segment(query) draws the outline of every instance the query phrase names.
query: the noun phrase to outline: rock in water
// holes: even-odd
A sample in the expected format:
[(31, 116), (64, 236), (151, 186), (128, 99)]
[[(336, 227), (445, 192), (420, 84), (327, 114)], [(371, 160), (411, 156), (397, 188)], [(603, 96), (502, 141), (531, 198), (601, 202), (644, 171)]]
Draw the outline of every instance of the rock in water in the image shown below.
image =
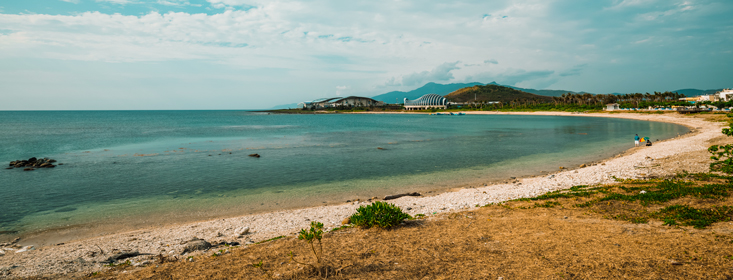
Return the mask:
[(260, 158), (260, 155), (256, 153), (254, 154), (250, 154), (247, 156), (253, 157)]
[(579, 167), (581, 168), (586, 167), (586, 164), (581, 164)]
[(212, 246), (210, 243), (204, 240), (195, 238), (188, 242), (187, 242), (182, 253), (183, 254), (196, 251), (205, 250), (211, 248)]

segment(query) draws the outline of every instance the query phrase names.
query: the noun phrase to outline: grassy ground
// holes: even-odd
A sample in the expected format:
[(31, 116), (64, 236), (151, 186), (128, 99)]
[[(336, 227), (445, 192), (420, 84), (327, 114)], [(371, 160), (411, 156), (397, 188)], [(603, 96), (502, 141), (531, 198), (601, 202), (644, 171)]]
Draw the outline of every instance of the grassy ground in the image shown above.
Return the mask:
[(297, 238), (287, 237), (243, 248), (233, 248), (229, 255), (196, 257), (193, 262), (161, 262), (145, 268), (126, 272), (131, 267), (121, 266), (91, 278), (101, 279), (322, 279), (407, 279), (563, 279), (633, 278), (638, 279), (733, 279), (733, 226), (730, 221), (733, 216), (731, 195), (733, 188), (732, 178), (708, 174), (681, 174), (675, 177), (650, 180), (628, 180), (607, 186), (577, 186), (568, 190), (549, 193), (533, 199), (524, 199), (476, 208), (471, 211), (452, 213), (408, 221), (403, 225), (389, 230), (348, 228), (325, 234), (323, 240), (324, 262), (329, 275), (319, 275), (307, 264), (315, 262), (311, 248)]

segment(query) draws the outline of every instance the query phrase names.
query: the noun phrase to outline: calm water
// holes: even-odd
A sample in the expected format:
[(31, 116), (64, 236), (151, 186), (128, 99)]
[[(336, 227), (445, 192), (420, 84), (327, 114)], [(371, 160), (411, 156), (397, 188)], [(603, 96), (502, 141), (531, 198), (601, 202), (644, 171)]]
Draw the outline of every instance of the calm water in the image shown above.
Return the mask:
[[(350, 198), (375, 196), (404, 191), (444, 189), (465, 182), (499, 180), (511, 176), (536, 174), (543, 170), (554, 171), (560, 166), (601, 159), (632, 147), (634, 133), (660, 140), (688, 132), (686, 128), (672, 124), (601, 118), (534, 116), (504, 116), (354, 115), (281, 115), (240, 111), (86, 111), (82, 112), (0, 112), (0, 160), (5, 166), (9, 161), (37, 156), (53, 158), (65, 164), (54, 169), (41, 169), (29, 172), (0, 169), (0, 231), (27, 232), (85, 224), (125, 224), (137, 226), (175, 221), (184, 221), (343, 201)], [(261, 158), (248, 157), (252, 153), (259, 153)]]

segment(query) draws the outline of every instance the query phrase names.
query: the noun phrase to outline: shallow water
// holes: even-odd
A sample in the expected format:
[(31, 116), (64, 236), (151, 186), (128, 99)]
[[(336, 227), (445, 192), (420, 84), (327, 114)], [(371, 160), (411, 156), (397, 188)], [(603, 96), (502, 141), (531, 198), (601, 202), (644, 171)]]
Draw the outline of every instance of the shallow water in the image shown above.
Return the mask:
[[(0, 163), (37, 156), (53, 158), (64, 164), (55, 168), (25, 172), (20, 169), (0, 170), (0, 231), (19, 231), (14, 234), (1, 234), (0, 238), (41, 230), (87, 224), (104, 224), (135, 227), (156, 224), (196, 220), (336, 202), (407, 191), (442, 190), (470, 182), (500, 180), (508, 177), (537, 174), (541, 171), (554, 171), (559, 166), (602, 159), (632, 147), (634, 134), (660, 139), (675, 137), (688, 131), (685, 127), (673, 124), (605, 118), (542, 116), (486, 115), (447, 116), (380, 114), (285, 115), (237, 111), (67, 111), (63, 112), (0, 112)], [(261, 158), (248, 157), (253, 153), (261, 154)]]

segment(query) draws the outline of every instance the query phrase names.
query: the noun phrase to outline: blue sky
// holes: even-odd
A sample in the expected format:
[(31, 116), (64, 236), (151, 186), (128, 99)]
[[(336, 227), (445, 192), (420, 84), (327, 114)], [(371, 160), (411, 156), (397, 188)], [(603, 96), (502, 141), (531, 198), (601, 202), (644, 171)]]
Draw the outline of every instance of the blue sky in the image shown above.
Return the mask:
[(664, 91), (688, 88), (708, 89), (733, 87), (733, 1), (619, 0), (580, 1), (562, 0), (484, 1), (363, 1), (283, 0), (275, 1), (241, 0), (0, 0), (0, 106), (0, 110), (221, 109), (254, 109), (330, 96), (374, 95), (395, 90), (411, 90), (426, 83), (489, 82), (539, 89), (561, 89), (599, 93)]

